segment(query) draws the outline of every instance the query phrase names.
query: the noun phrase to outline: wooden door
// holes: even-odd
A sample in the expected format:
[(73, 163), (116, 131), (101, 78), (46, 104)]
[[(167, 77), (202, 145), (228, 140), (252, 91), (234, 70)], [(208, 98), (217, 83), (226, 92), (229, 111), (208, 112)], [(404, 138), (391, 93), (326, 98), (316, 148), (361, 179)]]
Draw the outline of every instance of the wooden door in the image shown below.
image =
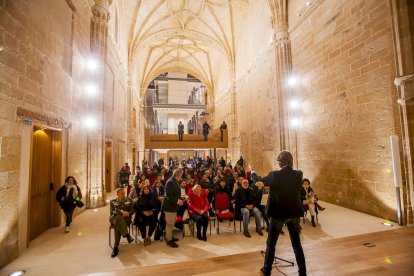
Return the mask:
[(106, 142), (105, 149), (105, 180), (106, 192), (108, 192), (108, 193), (112, 191), (113, 184), (112, 173), (112, 146), (111, 142)]
[(52, 226), (52, 196), (53, 192), (50, 188), (50, 184), (53, 180), (52, 166), (53, 154), (53, 132), (45, 129), (43, 130), (35, 128), (33, 133), (31, 167), (30, 199), (29, 210), (30, 215), (29, 222), (29, 240), (33, 239), (48, 229)]

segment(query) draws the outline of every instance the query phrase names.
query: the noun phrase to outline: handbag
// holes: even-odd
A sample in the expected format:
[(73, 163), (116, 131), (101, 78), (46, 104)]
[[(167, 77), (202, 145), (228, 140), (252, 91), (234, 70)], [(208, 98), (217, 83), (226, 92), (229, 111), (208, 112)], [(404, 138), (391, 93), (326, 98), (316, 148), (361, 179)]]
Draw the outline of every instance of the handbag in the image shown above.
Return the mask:
[(162, 241), (163, 239), (163, 231), (161, 227), (161, 224), (159, 223), (155, 231), (154, 236), (154, 240), (158, 240)]
[(76, 206), (80, 208), (84, 207), (84, 203), (80, 200), (79, 200), (77, 201), (76, 202)]
[(183, 226), (184, 236), (189, 237), (191, 236), (191, 231), (190, 226), (188, 222), (185, 222)]

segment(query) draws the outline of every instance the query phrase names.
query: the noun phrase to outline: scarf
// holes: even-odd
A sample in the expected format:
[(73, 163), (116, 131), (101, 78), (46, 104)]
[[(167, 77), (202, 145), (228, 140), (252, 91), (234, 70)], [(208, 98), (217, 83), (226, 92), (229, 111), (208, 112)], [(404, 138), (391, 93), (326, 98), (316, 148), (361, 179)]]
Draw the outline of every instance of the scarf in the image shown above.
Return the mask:
[(75, 200), (78, 194), (77, 186), (76, 185), (72, 185), (69, 183), (65, 183), (66, 191), (66, 198), (68, 198), (70, 194), (70, 190), (72, 189), (73, 190), (72, 195)]

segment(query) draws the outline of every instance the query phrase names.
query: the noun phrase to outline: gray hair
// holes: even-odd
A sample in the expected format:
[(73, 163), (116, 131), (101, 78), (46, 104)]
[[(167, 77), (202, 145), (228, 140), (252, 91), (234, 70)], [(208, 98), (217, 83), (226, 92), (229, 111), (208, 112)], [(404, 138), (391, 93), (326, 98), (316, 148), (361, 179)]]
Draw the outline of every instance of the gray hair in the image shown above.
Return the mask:
[(277, 158), (278, 163), (279, 161), (279, 166), (282, 168), (288, 166), (292, 167), (293, 165), (293, 158), (292, 154), (288, 151), (286, 150), (284, 150), (280, 152)]
[(184, 175), (183, 174), (183, 170), (179, 168), (177, 169), (175, 169), (173, 173), (173, 177), (180, 176)]

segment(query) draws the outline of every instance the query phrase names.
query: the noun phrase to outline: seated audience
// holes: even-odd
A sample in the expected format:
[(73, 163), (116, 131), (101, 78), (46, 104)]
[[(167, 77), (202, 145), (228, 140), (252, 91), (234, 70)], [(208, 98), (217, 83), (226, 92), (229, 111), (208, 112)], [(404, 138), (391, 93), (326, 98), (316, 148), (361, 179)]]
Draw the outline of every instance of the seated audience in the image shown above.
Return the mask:
[(311, 215), (311, 223), (313, 227), (316, 227), (315, 218), (316, 213), (315, 208), (315, 207), (322, 211), (326, 209), (324, 208), (317, 203), (318, 199), (318, 198), (314, 191), (310, 186), (310, 182), (308, 178), (304, 178), (302, 182), (301, 196), (300, 197), (303, 203), (303, 205), (307, 205)]
[(131, 223), (131, 217), (134, 212), (133, 203), (131, 199), (126, 197), (125, 192), (123, 188), (119, 188), (117, 191), (117, 198), (110, 201), (110, 216), (109, 220), (112, 225), (114, 225), (115, 237), (115, 242), (113, 250), (111, 257), (116, 257), (118, 254), (118, 249), (120, 241), (121, 236), (127, 239), (128, 243), (130, 243), (134, 240), (128, 232), (127, 228)]
[(243, 223), (244, 235), (249, 238), (251, 237), (248, 228), (249, 218), (251, 214), (255, 216), (256, 228), (256, 232), (261, 236), (263, 235), (260, 214), (260, 212), (255, 206), (256, 195), (253, 189), (249, 187), (249, 181), (246, 179), (242, 179), (242, 187), (237, 189), (235, 193), (235, 207), (236, 217), (242, 217)]
[[(191, 189), (189, 190), (188, 207), (189, 214), (191, 219), (195, 221), (197, 229), (197, 239), (207, 241), (207, 237), (206, 234), (209, 221), (209, 215), (208, 211), (209, 207), (209, 202), (207, 198), (207, 190), (202, 189), (200, 185), (196, 185)], [(201, 232), (201, 227), (202, 228), (202, 235)]]
[[(158, 210), (158, 204), (156, 199), (154, 198), (149, 186), (144, 186), (141, 191), (140, 196), (136, 205), (137, 211), (135, 217), (135, 223), (138, 227), (141, 233), (141, 235), (144, 241), (144, 246), (151, 245), (151, 237), (156, 227), (157, 222)], [(147, 224), (149, 226), (148, 235), (147, 234), (146, 228)]]

